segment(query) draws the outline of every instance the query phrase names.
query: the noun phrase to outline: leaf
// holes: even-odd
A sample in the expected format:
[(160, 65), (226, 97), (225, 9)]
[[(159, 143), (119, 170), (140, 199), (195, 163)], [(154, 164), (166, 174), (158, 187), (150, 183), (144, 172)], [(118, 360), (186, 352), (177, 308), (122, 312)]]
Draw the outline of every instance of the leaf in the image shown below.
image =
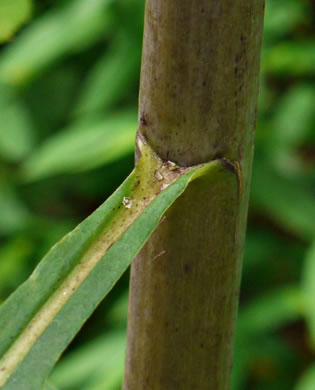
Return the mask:
[(282, 38), (296, 28), (299, 24), (303, 24), (308, 18), (308, 14), (303, 3), (292, 0), (270, 0), (266, 2), (266, 9), (264, 31), (264, 35), (265, 43), (266, 45), (266, 38), (268, 43), (269, 40), (281, 39)]
[(294, 390), (314, 390), (315, 386), (315, 364), (312, 364), (306, 371), (299, 380), (295, 387), (294, 386)]
[(24, 104), (32, 116), (33, 121), (38, 131), (38, 138), (42, 140), (53, 132), (59, 131), (61, 126), (65, 126), (69, 119), (69, 114), (72, 108), (74, 100), (78, 93), (78, 85), (81, 83), (82, 75), (75, 59), (74, 62), (68, 61), (64, 62), (53, 67), (46, 72), (44, 77), (41, 77), (23, 89), (22, 94)]
[(122, 384), (124, 368), (124, 359), (122, 358), (120, 364), (121, 362), (121, 364), (114, 367), (113, 368), (109, 373), (100, 373), (100, 375), (87, 386), (86, 386), (81, 390), (119, 390), (122, 388)]
[(0, 62), (0, 81), (17, 86), (23, 85), (35, 77), (40, 75), (43, 70), (58, 59), (73, 52), (83, 50), (93, 40), (100, 36), (104, 37), (104, 31), (109, 29), (110, 23), (110, 14), (105, 12), (112, 0), (73, 0), (66, 3), (64, 7), (58, 8), (43, 15), (24, 31), (16, 42), (9, 47), (2, 54)]
[(305, 295), (306, 309), (305, 316), (309, 331), (309, 335), (312, 346), (315, 351), (315, 240), (312, 244), (308, 251), (305, 259), (303, 264), (302, 285), (302, 289)]
[(266, 294), (260, 298), (255, 298), (255, 300), (240, 311), (237, 326), (235, 346), (235, 361), (232, 373), (232, 390), (239, 390), (245, 388), (246, 382), (250, 374), (251, 365), (251, 360), (262, 352), (265, 347), (270, 345), (270, 340), (268, 340), (268, 333), (272, 332), (285, 325), (302, 317), (304, 313), (304, 301), (300, 290), (294, 286), (286, 286)]
[(0, 44), (12, 38), (13, 34), (18, 30), (20, 26), (26, 22), (31, 16), (32, 10), (32, 0), (1, 0), (0, 5)]
[(81, 115), (87, 113), (94, 112), (101, 109), (106, 110), (119, 101), (135, 82), (139, 73), (140, 68), (141, 48), (137, 41), (130, 39), (123, 34), (113, 41), (110, 47), (105, 53), (104, 57), (99, 59), (88, 75), (82, 87), (77, 105), (74, 110), (76, 115)]
[(234, 357), (233, 362), (234, 360), (231, 376), (231, 390), (240, 390), (245, 388), (247, 380), (250, 374), (250, 367), (252, 350), (251, 349), (251, 343), (246, 339), (244, 340), (239, 337), (236, 337), (236, 341), (234, 347)]
[(288, 90), (278, 105), (272, 123), (275, 133), (274, 138), (278, 143), (282, 142), (286, 145), (291, 146), (299, 146), (303, 144), (309, 133), (311, 133), (314, 116), (314, 110), (315, 92), (314, 88), (307, 84), (299, 83)]
[(0, 114), (2, 125), (0, 133), (0, 156), (10, 162), (17, 162), (26, 156), (31, 150), (34, 144), (34, 130), (29, 114), (17, 96), (10, 89), (0, 85)]
[(291, 388), (292, 379), (294, 378), (296, 369), (298, 366), (299, 360), (291, 346), (279, 338), (272, 335), (260, 334), (255, 337), (249, 338), (244, 337), (242, 338), (238, 337), (235, 349), (235, 361), (232, 372), (232, 390), (240, 390), (245, 389), (248, 381), (252, 384), (252, 380), (261, 383), (263, 380), (268, 386), (265, 388), (269, 389), (271, 385), (278, 385), (271, 388)]
[(27, 181), (37, 180), (61, 173), (75, 173), (89, 170), (102, 165), (118, 160), (122, 157), (132, 152), (135, 138), (135, 130), (137, 122), (136, 113), (134, 110), (117, 113), (107, 118), (93, 118), (82, 121), (72, 125), (49, 138), (40, 146), (35, 151), (25, 162), (23, 166), (23, 179)]
[[(249, 285), (251, 295), (257, 291), (265, 291), (266, 286), (275, 281), (281, 282), (285, 279), (290, 280), (295, 277), (300, 271), (300, 259), (304, 256), (305, 248), (304, 243), (294, 240), (290, 237), (283, 239), (279, 239), (279, 235), (270, 229), (255, 227), (252, 226), (247, 232), (245, 250), (243, 264), (243, 269), (242, 282), (245, 288), (244, 293), (247, 294), (247, 289)], [(252, 279), (255, 279), (255, 285), (252, 285)], [(259, 278), (255, 277), (259, 274)]]
[(16, 287), (18, 281), (23, 281), (28, 274), (27, 269), (28, 264), (27, 260), (30, 255), (32, 251), (32, 244), (29, 240), (19, 237), (12, 240), (1, 246), (0, 251), (0, 300), (1, 304), (6, 295), (8, 289), (9, 290)]
[[(59, 362), (53, 372), (49, 379), (61, 389), (74, 388), (82, 389), (86, 387), (91, 388), (91, 382), (98, 381), (98, 377), (110, 377), (113, 372), (115, 373), (114, 377), (117, 377), (116, 370), (121, 374), (123, 370), (126, 339), (126, 331), (111, 331), (104, 335), (99, 337), (69, 354)], [(106, 390), (105, 381), (103, 383), (103, 389)], [(87, 386), (82, 385), (87, 382)]]
[(264, 333), (272, 331), (284, 325), (301, 317), (304, 313), (304, 301), (300, 289), (294, 286), (286, 286), (278, 289), (257, 299), (240, 312), (239, 318), (237, 324), (238, 332), (248, 337), (253, 336), (258, 337), (259, 333)]
[(189, 182), (203, 175), (207, 175), (208, 180), (224, 180), (230, 183), (233, 174), (220, 159), (194, 168), (180, 168), (176, 169), (158, 158), (151, 150), (143, 138), (138, 137), (138, 147), (142, 156), (133, 172), (110, 198), (88, 218), (55, 246), (44, 258), (31, 276), (0, 308), (0, 354), (2, 358), (0, 365), (0, 385), (6, 390), (16, 389), (31, 390), (40, 389), (58, 358), (77, 332), (99, 303), (113, 287), (158, 224), (165, 211), (185, 189)]
[(108, 323), (114, 327), (117, 328), (122, 327), (126, 328), (127, 324), (128, 312), (128, 291), (127, 291), (121, 295), (110, 310), (108, 312), (106, 318)]
[(274, 74), (279, 78), (286, 77), (314, 75), (315, 70), (314, 66), (315, 58), (315, 46), (313, 40), (307, 41), (294, 41), (282, 42), (263, 52), (262, 60), (263, 72)]
[(13, 187), (6, 183), (2, 181), (0, 183), (0, 234), (9, 235), (16, 232), (28, 227), (31, 221), (31, 214), (24, 203), (20, 200)]
[(304, 144), (308, 137), (312, 132), (315, 115), (314, 112), (315, 90), (307, 84), (299, 83), (288, 91), (280, 101), (273, 117), (272, 122), (273, 132), (267, 149), (278, 168), (288, 175), (292, 174), (298, 167), (299, 163), (294, 153), (296, 149)]
[[(314, 222), (315, 208), (315, 200), (314, 195), (311, 190), (304, 182), (293, 178), (288, 178), (275, 171), (266, 157), (256, 158), (254, 163), (252, 183), (252, 202), (256, 207), (260, 208), (284, 228), (296, 234), (300, 237), (306, 240), (312, 240), (315, 234), (315, 226)], [(255, 156), (258, 157), (258, 152)]]
[(54, 384), (50, 382), (46, 382), (44, 386), (44, 390), (59, 390)]

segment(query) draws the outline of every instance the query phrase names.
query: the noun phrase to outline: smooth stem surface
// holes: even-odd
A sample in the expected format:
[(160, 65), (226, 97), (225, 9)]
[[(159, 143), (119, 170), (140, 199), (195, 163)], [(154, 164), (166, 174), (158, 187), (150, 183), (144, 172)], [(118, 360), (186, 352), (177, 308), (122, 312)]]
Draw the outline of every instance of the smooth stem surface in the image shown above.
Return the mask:
[(237, 309), (252, 157), (259, 81), (259, 62), (263, 28), (264, 0), (245, 1), (241, 0), (147, 0), (146, 7), (139, 108), (139, 129), (159, 156), (183, 166), (188, 166), (222, 158), (226, 163), (226, 170), (214, 183), (201, 179), (194, 182), (167, 212), (162, 222), (132, 265), (126, 364), (124, 390), (192, 390), (228, 390), (232, 364), (233, 336)]

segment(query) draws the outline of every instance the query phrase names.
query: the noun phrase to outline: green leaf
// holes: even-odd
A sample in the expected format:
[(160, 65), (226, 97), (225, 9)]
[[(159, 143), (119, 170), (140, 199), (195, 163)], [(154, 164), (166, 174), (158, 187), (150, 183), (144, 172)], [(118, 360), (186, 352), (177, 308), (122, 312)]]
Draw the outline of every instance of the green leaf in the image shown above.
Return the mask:
[(22, 24), (23, 24), (31, 17), (32, 9), (32, 0), (1, 0), (0, 5), (0, 43), (9, 40)]
[(301, 2), (294, 0), (270, 0), (266, 2), (266, 9), (264, 31), (264, 36), (265, 42), (271, 40), (280, 39), (287, 34), (291, 32), (300, 24), (303, 24), (308, 18), (308, 14), (305, 9), (305, 5)]
[(46, 382), (44, 386), (44, 390), (59, 390), (54, 384), (50, 382)]
[(77, 105), (74, 110), (76, 115), (94, 112), (101, 109), (106, 110), (108, 109), (120, 100), (135, 82), (139, 73), (140, 68), (141, 48), (137, 41), (130, 39), (124, 35), (120, 35), (117, 39), (113, 40), (110, 47), (105, 53), (104, 57), (99, 59), (88, 75), (82, 87)]
[(247, 338), (254, 335), (257, 337), (259, 333), (264, 333), (272, 331), (282, 326), (299, 318), (301, 318), (304, 313), (304, 300), (299, 288), (292, 286), (285, 286), (287, 287), (282, 287), (277, 290), (265, 295), (261, 298), (257, 299), (240, 312), (239, 318), (237, 323), (238, 333), (246, 335)]
[(241, 390), (245, 388), (248, 377), (250, 374), (250, 367), (252, 350), (251, 349), (251, 344), (249, 340), (245, 338), (245, 340), (239, 337), (236, 337), (236, 341), (234, 347), (234, 360), (231, 377), (231, 390)]
[[(100, 376), (108, 380), (113, 372), (117, 378), (117, 370), (121, 374), (123, 370), (126, 339), (126, 331), (111, 331), (107, 334), (99, 337), (69, 354), (58, 363), (49, 379), (61, 389), (76, 388), (83, 390), (86, 386), (89, 390), (91, 387), (91, 381), (97, 382)], [(103, 383), (103, 389), (108, 388), (105, 385), (105, 380)]]
[(263, 51), (262, 61), (263, 71), (266, 73), (274, 74), (279, 77), (300, 76), (314, 75), (315, 69), (314, 65), (315, 61), (315, 46), (313, 40), (307, 41), (294, 41), (282, 42), (274, 46), (270, 49)]
[(288, 91), (280, 101), (271, 123), (273, 130), (268, 147), (268, 150), (277, 167), (288, 175), (294, 173), (299, 167), (299, 162), (297, 158), (294, 154), (297, 148), (304, 144), (312, 132), (315, 116), (314, 112), (315, 90), (312, 86), (303, 83), (299, 83)]
[(13, 187), (12, 187), (7, 183), (0, 181), (0, 234), (9, 235), (25, 228), (30, 224), (31, 220), (31, 215), (25, 204), (20, 200)]
[(135, 130), (137, 122), (136, 111), (132, 110), (118, 113), (106, 118), (89, 118), (74, 124), (50, 137), (40, 146), (35, 151), (25, 162), (23, 166), (23, 179), (27, 181), (37, 180), (54, 175), (64, 173), (75, 173), (89, 170), (99, 166), (113, 162), (132, 152), (135, 138)]
[(0, 300), (1, 304), (6, 295), (7, 291), (17, 286), (18, 281), (23, 281), (28, 273), (28, 268), (27, 270), (28, 263), (27, 261), (32, 251), (32, 244), (29, 240), (19, 237), (12, 240), (1, 246), (0, 251)]
[(312, 364), (306, 371), (299, 380), (295, 387), (294, 386), (294, 390), (314, 390), (315, 386), (315, 364)]
[[(268, 292), (269, 287), (275, 283), (279, 285), (296, 280), (301, 271), (301, 259), (303, 259), (305, 251), (305, 243), (301, 240), (292, 240), (292, 236), (288, 235), (285, 239), (277, 233), (269, 228), (265, 230), (259, 229), (253, 237), (253, 226), (247, 233), (242, 280), (243, 291), (243, 295), (247, 297), (252, 296), (258, 299), (263, 292)], [(254, 284), (251, 282), (255, 280)]]
[(103, 372), (94, 380), (86, 386), (81, 389), (84, 390), (119, 390), (122, 388), (122, 384), (124, 368), (124, 359), (122, 358), (120, 363), (122, 364), (118, 365), (117, 365), (108, 373)]
[(311, 246), (307, 253), (306, 257), (303, 264), (302, 289), (305, 295), (306, 309), (305, 315), (309, 331), (309, 335), (312, 346), (315, 351), (315, 240)]
[(266, 213), (276, 222), (282, 227), (296, 234), (300, 237), (307, 240), (312, 240), (315, 234), (315, 226), (314, 222), (315, 208), (315, 200), (311, 190), (303, 181), (292, 178), (288, 178), (280, 174), (272, 167), (270, 163), (265, 157), (260, 158), (257, 152), (253, 170), (252, 189), (252, 204)]
[(73, 52), (81, 51), (94, 40), (99, 37), (104, 37), (104, 32), (109, 29), (110, 23), (110, 14), (106, 11), (113, 0), (73, 0), (66, 3), (64, 7), (58, 8), (45, 14), (31, 24), (23, 33), (16, 42), (8, 47), (2, 55), (0, 62), (0, 80), (6, 83), (18, 86), (23, 84), (40, 75), (43, 70), (58, 59)]
[(7, 390), (17, 389), (30, 390), (40, 389), (58, 358), (77, 332), (99, 303), (113, 287), (156, 227), (165, 211), (185, 189), (189, 182), (205, 174), (210, 181), (220, 178), (230, 183), (233, 174), (222, 161), (218, 160), (192, 168), (179, 168), (159, 159), (141, 137), (138, 137), (138, 146), (141, 157), (134, 171), (111, 197), (88, 218), (56, 245), (44, 258), (31, 276), (0, 308), (0, 354), (2, 358), (0, 365), (0, 386)]
[(282, 388), (289, 389), (295, 374), (296, 369), (298, 365), (299, 360), (291, 346), (278, 337), (273, 335), (263, 334), (257, 334), (257, 337), (247, 338), (245, 337), (237, 338), (237, 343), (235, 349), (235, 361), (232, 372), (232, 390), (242, 390), (248, 387), (247, 382), (253, 383), (251, 379), (260, 383), (266, 380), (267, 390), (272, 385), (277, 385), (271, 388), (276, 389)]
[(123, 327), (125, 328), (127, 326), (128, 310), (128, 291), (127, 291), (121, 295), (107, 314), (106, 318), (108, 323), (112, 326), (116, 328)]
[(277, 108), (272, 122), (277, 142), (282, 142), (290, 146), (298, 146), (303, 143), (312, 129), (312, 125), (314, 116), (315, 89), (308, 84), (300, 83), (288, 90), (280, 102)]
[(21, 102), (13, 91), (0, 85), (0, 115), (2, 124), (0, 134), (0, 156), (10, 162), (16, 162), (24, 158), (32, 150), (34, 143), (34, 131), (32, 122), (29, 114)]
[(260, 298), (255, 298), (255, 300), (240, 311), (237, 326), (234, 365), (232, 373), (232, 390), (240, 390), (245, 388), (246, 382), (250, 374), (252, 356), (258, 356), (266, 346), (270, 346), (270, 342), (268, 334), (291, 322), (301, 318), (304, 313), (304, 301), (300, 290), (294, 286), (286, 286), (266, 294)]

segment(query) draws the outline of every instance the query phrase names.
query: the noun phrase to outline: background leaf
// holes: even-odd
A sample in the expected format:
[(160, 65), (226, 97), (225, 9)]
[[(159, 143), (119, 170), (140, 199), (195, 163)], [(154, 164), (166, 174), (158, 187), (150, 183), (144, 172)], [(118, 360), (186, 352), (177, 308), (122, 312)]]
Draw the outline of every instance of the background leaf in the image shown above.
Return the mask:
[(272, 168), (267, 160), (261, 160), (254, 165), (252, 192), (256, 205), (260, 207), (267, 212), (274, 220), (282, 225), (286, 229), (294, 233), (303, 238), (310, 240), (314, 237), (315, 231), (314, 217), (315, 213), (315, 200), (314, 193), (304, 181), (300, 179), (290, 179), (281, 175)]
[[(25, 83), (39, 74), (43, 70), (58, 59), (74, 51), (81, 50), (86, 45), (97, 39), (108, 30), (110, 23), (109, 13), (105, 14), (112, 0), (90, 0), (88, 4), (85, 0), (75, 1), (71, 0), (61, 9), (56, 9), (55, 11), (48, 13), (27, 29), (16, 43), (8, 48), (0, 60), (0, 81), (14, 85), (20, 85)], [(36, 50), (32, 49), (36, 46)]]
[(92, 112), (96, 112), (101, 109), (106, 110), (110, 109), (114, 104), (118, 102), (138, 77), (141, 55), (139, 46), (123, 34), (113, 41), (111, 46), (105, 53), (104, 57), (99, 60), (89, 73), (82, 87), (81, 94), (75, 109), (75, 114), (80, 115)]
[(15, 232), (19, 232), (20, 231), (28, 226), (31, 220), (31, 216), (29, 211), (23, 202), (19, 198), (15, 191), (9, 184), (4, 182), (0, 182), (1, 187), (0, 194), (0, 232), (4, 235), (9, 235)]
[(69, 128), (64, 129), (49, 139), (41, 146), (26, 161), (23, 167), (23, 175), (28, 180), (36, 180), (53, 175), (63, 173), (70, 173), (83, 171), (116, 161), (133, 151), (135, 139), (135, 131), (137, 123), (136, 119), (136, 115), (134, 111), (124, 111), (112, 115), (108, 118), (98, 118), (93, 117), (74, 124)]
[(0, 114), (2, 123), (2, 127), (0, 133), (0, 156), (10, 162), (15, 162), (20, 160), (25, 157), (30, 152), (34, 145), (34, 140), (35, 136), (32, 122), (29, 113), (20, 100), (14, 92), (0, 85)]
[(91, 389), (91, 382), (97, 383), (100, 382), (100, 388), (107, 390), (113, 387), (111, 383), (120, 383), (123, 370), (125, 348), (126, 338), (125, 329), (120, 331), (111, 333), (98, 338), (91, 343), (89, 343), (71, 354), (58, 365), (50, 378), (52, 382), (66, 390), (77, 387), (84, 389)]
[(296, 387), (295, 386), (295, 390), (310, 390), (314, 389), (315, 383), (315, 365), (312, 365), (302, 376), (299, 381)]
[(315, 350), (315, 242), (313, 242), (306, 256), (304, 263), (303, 271), (302, 288), (305, 295), (306, 309), (306, 319), (309, 329), (309, 334), (310, 340), (312, 344), (313, 349)]
[(0, 7), (0, 43), (1, 43), (11, 38), (18, 28), (30, 18), (32, 9), (32, 0), (14, 0), (16, 1), (8, 0), (1, 0)]

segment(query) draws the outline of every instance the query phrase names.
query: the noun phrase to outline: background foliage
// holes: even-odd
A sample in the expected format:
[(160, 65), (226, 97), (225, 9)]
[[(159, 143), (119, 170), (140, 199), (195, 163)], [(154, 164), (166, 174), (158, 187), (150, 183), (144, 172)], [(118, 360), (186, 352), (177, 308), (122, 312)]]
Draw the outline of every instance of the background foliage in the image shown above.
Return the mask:
[[(0, 6), (0, 157), (0, 303), (30, 274), (39, 260), (55, 242), (93, 211), (122, 181), (132, 169), (134, 140), (137, 123), (137, 102), (143, 21), (144, 0), (66, 0), (16, 1), (2, 0)], [(314, 390), (315, 384), (315, 132), (315, 52), (314, 37), (315, 3), (311, 0), (267, 0), (258, 127), (239, 318), (238, 323), (232, 390)], [(70, 346), (51, 376), (52, 386), (62, 390), (114, 390), (120, 388), (123, 369), (127, 304), (128, 274), (126, 274), (105, 302), (101, 304)], [(19, 11), (13, 9), (13, 2)]]

